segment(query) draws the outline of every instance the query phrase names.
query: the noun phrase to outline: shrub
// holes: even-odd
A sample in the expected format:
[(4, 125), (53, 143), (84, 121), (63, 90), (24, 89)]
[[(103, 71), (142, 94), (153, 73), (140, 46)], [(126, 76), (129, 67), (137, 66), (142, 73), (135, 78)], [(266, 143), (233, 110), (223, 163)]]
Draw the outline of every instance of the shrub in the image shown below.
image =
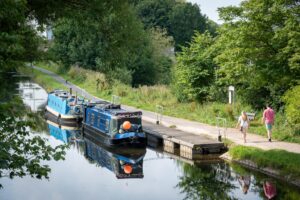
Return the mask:
[(283, 101), (286, 103), (285, 108), (285, 115), (289, 124), (294, 128), (295, 132), (299, 133), (300, 131), (300, 111), (299, 113), (300, 107), (299, 99), (300, 95), (300, 85), (299, 85), (297, 86), (296, 86), (286, 92), (283, 98)]
[(87, 77), (86, 72), (87, 71), (77, 66), (72, 66), (68, 72), (68, 75), (73, 79), (74, 79), (79, 82), (83, 82)]

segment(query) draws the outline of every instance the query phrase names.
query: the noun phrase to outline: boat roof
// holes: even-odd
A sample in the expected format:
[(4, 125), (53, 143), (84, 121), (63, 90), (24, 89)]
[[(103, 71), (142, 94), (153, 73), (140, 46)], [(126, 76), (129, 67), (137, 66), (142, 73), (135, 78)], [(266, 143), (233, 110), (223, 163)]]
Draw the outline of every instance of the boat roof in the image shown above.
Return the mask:
[(140, 111), (128, 111), (121, 108), (121, 105), (117, 104), (113, 104), (105, 101), (100, 101), (102, 102), (92, 102), (87, 105), (96, 111), (100, 112), (104, 112), (114, 116), (133, 117), (133, 116), (142, 115), (142, 112)]
[(70, 97), (75, 98), (75, 95), (71, 95), (68, 91), (57, 89), (56, 89), (52, 91), (48, 94), (52, 94), (58, 97), (62, 98), (66, 98)]

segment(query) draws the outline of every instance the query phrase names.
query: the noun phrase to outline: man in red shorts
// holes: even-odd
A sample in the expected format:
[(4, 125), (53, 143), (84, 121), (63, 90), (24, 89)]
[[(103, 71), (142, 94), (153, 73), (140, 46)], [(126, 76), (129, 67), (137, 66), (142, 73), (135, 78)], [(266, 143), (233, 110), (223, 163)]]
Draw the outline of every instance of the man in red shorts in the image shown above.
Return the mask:
[(266, 126), (267, 131), (268, 135), (268, 141), (271, 142), (272, 131), (272, 127), (274, 123), (275, 115), (275, 114), (272, 108), (270, 107), (272, 106), (267, 105), (266, 108), (263, 113), (263, 119), (262, 119)]

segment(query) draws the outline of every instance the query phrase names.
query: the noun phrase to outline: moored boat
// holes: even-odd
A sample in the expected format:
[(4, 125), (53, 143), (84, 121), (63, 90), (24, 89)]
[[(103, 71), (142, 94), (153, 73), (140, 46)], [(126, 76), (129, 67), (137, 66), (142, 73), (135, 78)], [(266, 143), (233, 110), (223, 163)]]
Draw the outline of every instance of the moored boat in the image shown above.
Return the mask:
[(89, 134), (93, 137), (96, 138), (106, 145), (113, 146), (125, 146), (146, 147), (146, 136), (142, 129), (142, 111), (127, 111), (121, 108), (121, 106), (113, 104), (103, 101), (98, 102), (86, 104), (84, 108), (83, 125), (83, 134)]
[(55, 90), (51, 92), (48, 95), (47, 105), (45, 109), (45, 115), (46, 119), (48, 119), (60, 125), (64, 125), (75, 126), (82, 121), (83, 114), (82, 109), (83, 111), (82, 107), (84, 103), (84, 99), (78, 98), (80, 97), (75, 96), (70, 93), (63, 90)]

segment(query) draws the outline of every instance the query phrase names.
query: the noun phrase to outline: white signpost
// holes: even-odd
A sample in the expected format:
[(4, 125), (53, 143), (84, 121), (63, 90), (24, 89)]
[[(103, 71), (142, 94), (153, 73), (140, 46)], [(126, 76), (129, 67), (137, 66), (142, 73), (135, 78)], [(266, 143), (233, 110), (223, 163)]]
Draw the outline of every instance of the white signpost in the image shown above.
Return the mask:
[(229, 86), (228, 88), (229, 100), (229, 104), (234, 104), (234, 90), (235, 90), (234, 86)]

